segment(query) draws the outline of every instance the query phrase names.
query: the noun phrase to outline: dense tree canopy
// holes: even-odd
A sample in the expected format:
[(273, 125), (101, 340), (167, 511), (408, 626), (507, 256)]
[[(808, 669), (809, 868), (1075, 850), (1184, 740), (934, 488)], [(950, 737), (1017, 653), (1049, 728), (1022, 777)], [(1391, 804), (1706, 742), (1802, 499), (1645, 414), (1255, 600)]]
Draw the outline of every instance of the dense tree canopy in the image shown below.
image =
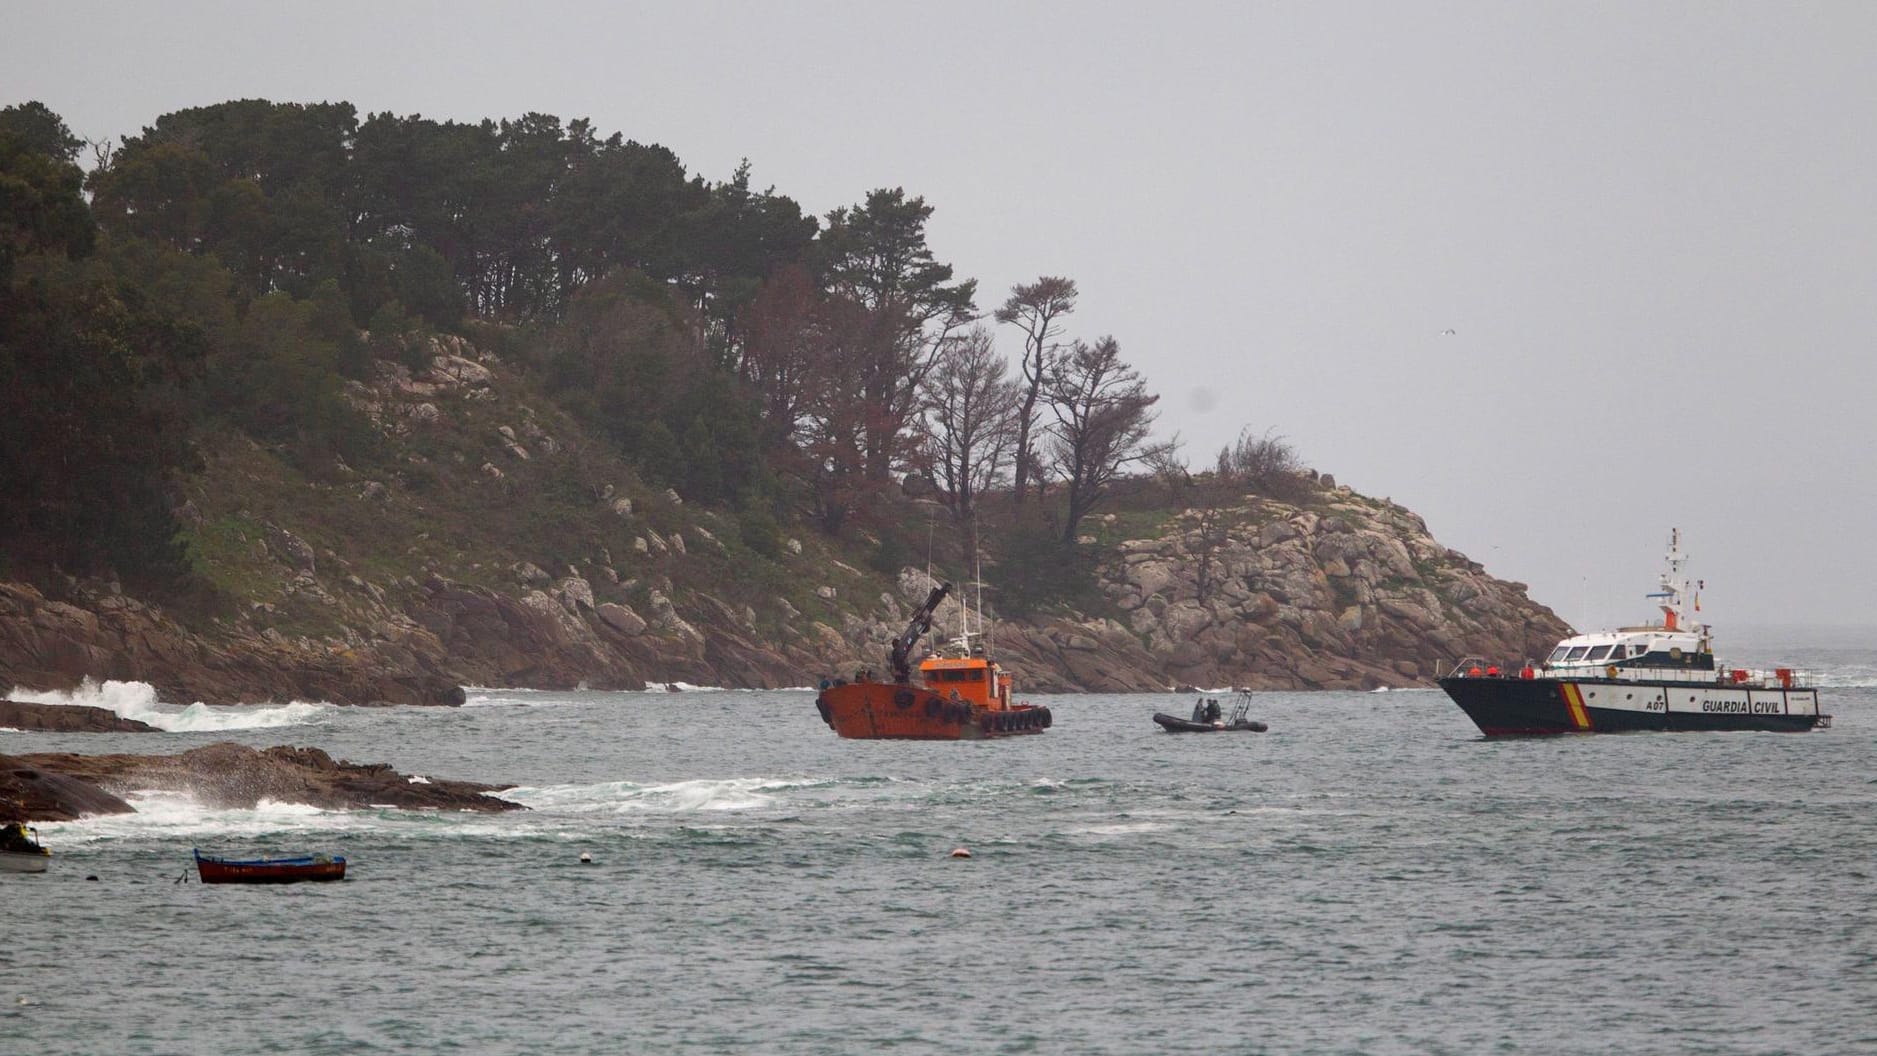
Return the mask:
[(24, 567), (47, 562), (72, 572), (99, 573), (122, 569), (160, 580), (177, 575), (182, 568), (163, 491), (171, 473), (187, 463), (186, 430), (177, 393), (191, 381), (203, 351), (201, 332), (140, 286), (91, 256), (96, 236), (80, 190), (82, 175), (73, 162), (78, 143), (61, 122), (35, 103), (0, 111), (0, 478), (8, 495), (0, 513), (0, 562)]
[(21, 559), (100, 573), (129, 566), (185, 573), (168, 506), (204, 430), (235, 430), (315, 475), (373, 459), (373, 437), (345, 386), (382, 375), (374, 356), (426, 370), (429, 331), (500, 335), (511, 362), (654, 483), (735, 511), (763, 546), (774, 547), (777, 517), (806, 516), (831, 533), (870, 513), (906, 471), (934, 478), (975, 545), (979, 498), (1017, 474), (1019, 489), (1065, 503), (1068, 538), (1115, 474), (1141, 453), (1153, 398), (1105, 341), (1066, 352), (1060, 334), (1078, 296), (1073, 280), (1048, 277), (1015, 289), (996, 316), (1024, 332), (1023, 385), (1013, 385), (975, 306), (976, 284), (937, 258), (926, 237), (933, 206), (900, 188), (881, 188), (819, 220), (773, 189), (757, 189), (747, 161), (721, 183), (689, 172), (674, 152), (543, 113), (469, 123), (357, 110), (350, 104), (242, 100), (171, 112), (99, 156), (88, 180), (74, 161), (85, 142), (37, 102), (0, 110), (0, 467), (16, 499), (0, 512), (0, 542)]

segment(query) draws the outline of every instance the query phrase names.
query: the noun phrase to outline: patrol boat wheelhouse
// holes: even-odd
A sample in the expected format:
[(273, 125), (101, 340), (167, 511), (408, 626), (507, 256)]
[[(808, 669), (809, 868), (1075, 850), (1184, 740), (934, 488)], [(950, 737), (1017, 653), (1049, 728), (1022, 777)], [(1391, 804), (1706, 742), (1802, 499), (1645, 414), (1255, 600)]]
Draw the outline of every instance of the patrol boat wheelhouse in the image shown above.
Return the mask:
[(1722, 668), (1715, 662), (1709, 628), (1698, 620), (1699, 599), (1684, 572), (1687, 556), (1680, 548), (1679, 530), (1672, 530), (1659, 592), (1647, 595), (1660, 603), (1662, 622), (1567, 638), (1541, 663), (1507, 672), (1478, 659), (1463, 660), (1438, 683), (1488, 737), (1587, 732), (1733, 730), (1803, 731), (1830, 725), (1830, 716), (1820, 713), (1816, 689), (1803, 686), (1790, 668), (1761, 671)]

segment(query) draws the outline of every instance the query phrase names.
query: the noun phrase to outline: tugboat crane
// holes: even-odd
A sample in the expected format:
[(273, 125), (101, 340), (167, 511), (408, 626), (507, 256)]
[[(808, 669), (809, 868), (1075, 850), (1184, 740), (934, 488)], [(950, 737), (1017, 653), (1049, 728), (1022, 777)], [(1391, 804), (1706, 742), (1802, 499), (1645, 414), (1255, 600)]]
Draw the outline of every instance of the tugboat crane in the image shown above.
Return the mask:
[(933, 589), (925, 601), (914, 613), (905, 631), (900, 636), (893, 639), (890, 657), (890, 665), (894, 682), (907, 685), (911, 680), (910, 655), (919, 638), (929, 631), (932, 618), (937, 608), (952, 589), (951, 583), (943, 583)]

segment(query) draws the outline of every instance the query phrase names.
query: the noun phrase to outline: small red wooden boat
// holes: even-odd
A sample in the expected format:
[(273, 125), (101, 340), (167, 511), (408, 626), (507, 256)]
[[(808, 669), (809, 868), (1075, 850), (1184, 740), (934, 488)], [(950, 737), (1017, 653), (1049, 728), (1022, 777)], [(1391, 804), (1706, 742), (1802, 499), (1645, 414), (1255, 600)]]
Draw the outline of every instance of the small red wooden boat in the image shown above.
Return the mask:
[(346, 859), (341, 856), (318, 855), (238, 860), (205, 856), (195, 849), (194, 854), (201, 883), (291, 883), (307, 881), (335, 881), (345, 879)]

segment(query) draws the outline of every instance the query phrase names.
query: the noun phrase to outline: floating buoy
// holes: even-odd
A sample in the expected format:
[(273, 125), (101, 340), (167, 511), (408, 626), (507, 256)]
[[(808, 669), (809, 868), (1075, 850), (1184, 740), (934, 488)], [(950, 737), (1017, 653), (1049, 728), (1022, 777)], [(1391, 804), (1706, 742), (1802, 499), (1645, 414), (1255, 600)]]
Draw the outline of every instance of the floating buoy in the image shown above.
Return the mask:
[(593, 861), (591, 854), (588, 852), (582, 852), (579, 856), (579, 862), (587, 864), (591, 864)]
[(971, 858), (973, 854), (966, 848), (961, 846), (953, 849), (950, 853), (950, 857), (955, 858)]
[(85, 878), (86, 881), (97, 881), (99, 880), (98, 876), (94, 875), (87, 875)]

